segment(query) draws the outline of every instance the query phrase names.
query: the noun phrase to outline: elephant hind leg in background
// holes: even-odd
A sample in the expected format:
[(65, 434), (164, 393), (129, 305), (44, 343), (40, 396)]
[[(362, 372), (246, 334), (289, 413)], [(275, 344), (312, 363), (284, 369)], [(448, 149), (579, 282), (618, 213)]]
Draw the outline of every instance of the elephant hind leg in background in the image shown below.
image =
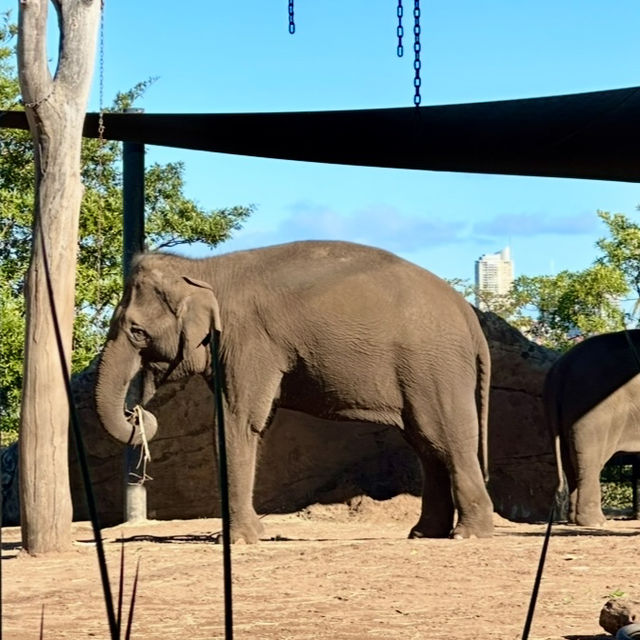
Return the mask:
[(616, 452), (609, 448), (594, 447), (590, 444), (598, 439), (599, 424), (597, 412), (596, 415), (586, 417), (574, 423), (569, 446), (569, 454), (570, 458), (569, 467), (565, 472), (567, 479), (569, 498), (569, 522), (582, 526), (593, 527), (602, 527), (606, 522), (606, 518), (602, 509), (600, 477), (601, 472), (607, 460)]
[(558, 472), (558, 492), (562, 493), (565, 488), (565, 480), (568, 500), (568, 510), (567, 514), (568, 522), (572, 523), (576, 523), (576, 512), (578, 488), (578, 481), (576, 469), (576, 462), (571, 458), (569, 445), (561, 442), (562, 438), (559, 434), (556, 438), (554, 445), (556, 449), (555, 453)]

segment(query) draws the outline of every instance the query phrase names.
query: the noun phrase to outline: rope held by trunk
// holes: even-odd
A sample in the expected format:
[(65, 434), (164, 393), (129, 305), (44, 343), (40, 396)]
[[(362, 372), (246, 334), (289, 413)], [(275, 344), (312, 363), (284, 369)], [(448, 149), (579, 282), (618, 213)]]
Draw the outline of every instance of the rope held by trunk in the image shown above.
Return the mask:
[(151, 456), (144, 424), (143, 411), (140, 405), (136, 405), (133, 409), (133, 417), (134, 431), (136, 423), (139, 427), (141, 440), (140, 449), (140, 455), (137, 463), (135, 467), (136, 471), (140, 470), (139, 475), (130, 471), (130, 475), (140, 478), (138, 484), (143, 485), (148, 480), (154, 479), (146, 473), (147, 463), (151, 461)]

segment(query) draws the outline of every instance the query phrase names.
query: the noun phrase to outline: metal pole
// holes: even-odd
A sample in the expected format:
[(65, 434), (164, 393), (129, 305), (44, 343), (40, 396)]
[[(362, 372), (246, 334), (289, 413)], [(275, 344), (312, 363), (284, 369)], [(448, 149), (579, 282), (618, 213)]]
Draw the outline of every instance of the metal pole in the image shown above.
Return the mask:
[(639, 502), (640, 486), (640, 454), (635, 454), (632, 458), (632, 516), (635, 519), (640, 519), (640, 506)]
[[(144, 144), (135, 142), (123, 142), (123, 277), (125, 281), (131, 270), (132, 261), (135, 254), (144, 250), (144, 191), (145, 169), (144, 157), (145, 149)], [(143, 483), (144, 479), (137, 477), (134, 473), (139, 456), (137, 449), (132, 446), (127, 446), (124, 458), (124, 471), (125, 493), (124, 515), (127, 522), (143, 520), (147, 518), (147, 503), (146, 488)], [(128, 108), (124, 113), (142, 113), (144, 109)], [(131, 389), (140, 398), (140, 389)]]
[[(124, 279), (128, 277), (131, 267), (132, 259), (135, 254), (144, 250), (144, 193), (145, 165), (144, 160), (145, 146), (141, 143), (124, 141), (123, 146), (123, 239), (124, 243), (123, 262), (123, 269)], [(142, 113), (142, 109), (125, 109), (125, 113)]]
[(230, 518), (230, 506), (227, 457), (226, 434), (224, 416), (224, 399), (222, 385), (222, 378), (220, 358), (220, 332), (212, 327), (210, 345), (212, 360), (213, 380), (218, 440), (218, 461), (222, 524), (223, 562), (225, 627), (225, 640), (233, 640), (232, 572), (231, 559)]

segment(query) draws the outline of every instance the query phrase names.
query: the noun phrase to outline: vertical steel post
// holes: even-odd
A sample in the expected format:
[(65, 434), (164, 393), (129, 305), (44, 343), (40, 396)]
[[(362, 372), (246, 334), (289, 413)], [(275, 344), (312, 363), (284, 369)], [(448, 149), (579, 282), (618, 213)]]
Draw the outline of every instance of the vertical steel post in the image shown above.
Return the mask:
[(632, 485), (632, 517), (635, 519), (640, 519), (640, 454), (636, 454), (632, 456), (632, 477), (631, 481)]
[[(123, 272), (125, 280), (129, 274), (133, 257), (136, 253), (144, 250), (144, 178), (145, 165), (144, 160), (145, 146), (141, 143), (124, 141), (123, 146), (123, 238), (124, 243), (123, 262)], [(142, 109), (129, 108), (124, 113), (143, 113)]]
[[(135, 142), (123, 142), (123, 277), (125, 281), (131, 270), (132, 261), (135, 254), (144, 250), (144, 183), (145, 179), (144, 144)], [(146, 519), (147, 513), (146, 486), (133, 474), (140, 453), (132, 446), (127, 446), (124, 458), (124, 471), (125, 493), (124, 515), (127, 522)], [(128, 108), (124, 113), (142, 113), (144, 109)], [(140, 396), (140, 389), (133, 389), (134, 394)]]

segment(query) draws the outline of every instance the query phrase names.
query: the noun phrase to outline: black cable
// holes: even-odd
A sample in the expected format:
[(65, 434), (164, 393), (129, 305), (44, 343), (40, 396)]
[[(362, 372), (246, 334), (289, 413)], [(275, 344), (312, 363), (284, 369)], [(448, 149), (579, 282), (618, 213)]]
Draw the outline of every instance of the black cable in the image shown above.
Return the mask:
[(556, 497), (555, 494), (550, 511), (546, 530), (538, 566), (525, 623), (523, 631), (522, 640), (528, 640), (530, 630), (533, 618), (539, 589), (542, 577), (552, 526), (555, 514), (555, 505)]
[(225, 627), (225, 640), (232, 640), (233, 636), (232, 583), (231, 556), (230, 523), (228, 473), (224, 415), (221, 366), (220, 361), (220, 332), (216, 329), (212, 329), (211, 350), (213, 374), (213, 383), (216, 408), (218, 439), (218, 461), (222, 524), (223, 564)]

